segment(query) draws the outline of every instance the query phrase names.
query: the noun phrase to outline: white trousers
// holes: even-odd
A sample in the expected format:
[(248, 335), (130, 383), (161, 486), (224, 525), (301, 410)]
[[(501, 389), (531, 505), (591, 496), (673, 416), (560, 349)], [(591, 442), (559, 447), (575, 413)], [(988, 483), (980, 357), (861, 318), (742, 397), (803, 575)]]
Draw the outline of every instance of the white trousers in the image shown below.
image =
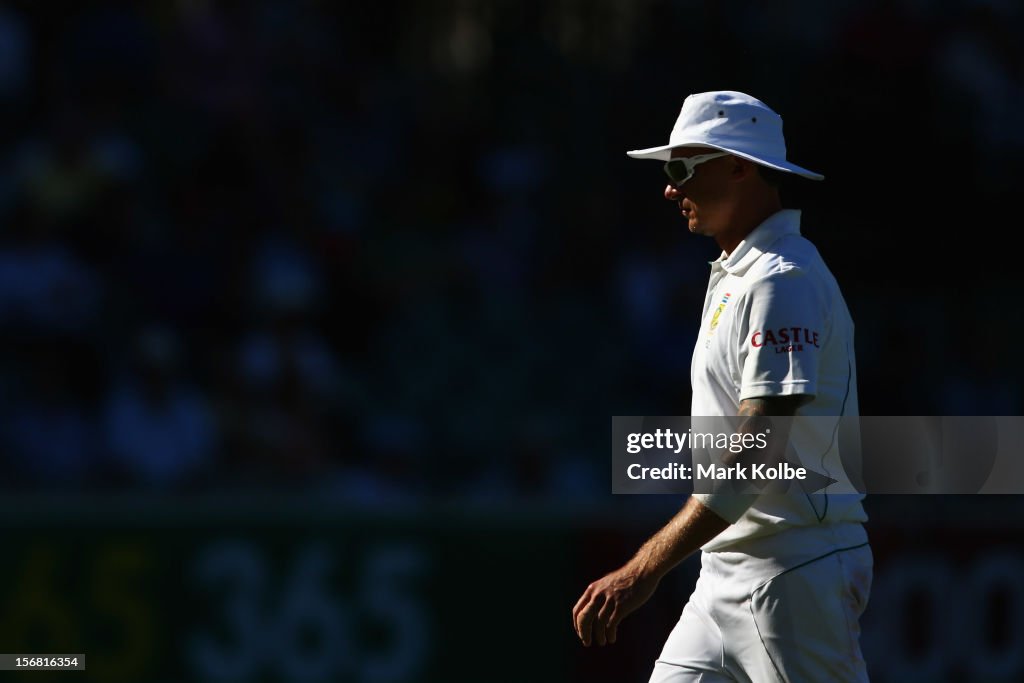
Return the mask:
[(865, 543), (855, 548), (839, 549), (783, 567), (776, 559), (735, 553), (703, 552), (700, 577), (677, 625), (670, 634), (650, 678), (650, 683), (822, 683), (867, 682), (868, 677), (859, 642), (859, 619), (866, 606), (871, 584), (873, 561), (870, 547)]

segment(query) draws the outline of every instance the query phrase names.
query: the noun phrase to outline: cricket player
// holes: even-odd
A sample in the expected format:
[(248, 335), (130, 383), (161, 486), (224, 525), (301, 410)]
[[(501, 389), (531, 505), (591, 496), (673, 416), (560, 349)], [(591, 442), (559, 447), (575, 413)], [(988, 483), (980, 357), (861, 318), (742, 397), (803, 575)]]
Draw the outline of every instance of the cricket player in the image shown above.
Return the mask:
[[(796, 449), (802, 462), (818, 462), (831, 473), (842, 469), (835, 441), (796, 438), (799, 417), (835, 418), (858, 415), (852, 320), (837, 283), (814, 246), (800, 234), (800, 211), (782, 209), (777, 182), (787, 173), (818, 181), (824, 177), (787, 161), (781, 117), (761, 101), (738, 91), (694, 93), (685, 99), (667, 145), (628, 152), (629, 157), (660, 160), (669, 179), (664, 198), (676, 203), (690, 232), (712, 238), (723, 251), (712, 264), (701, 324), (691, 363), (692, 416), (737, 416), (750, 421), (793, 415), (793, 434), (783, 434), (784, 448)], [(574, 626), (584, 646), (614, 644), (621, 620), (649, 599), (666, 573), (695, 551), (701, 550), (701, 571), (694, 590), (654, 666), (651, 683), (773, 682), (800, 683), (867, 681), (866, 667), (859, 645), (859, 619), (867, 603), (872, 574), (872, 556), (863, 524), (867, 519), (858, 492), (831, 495), (826, 491), (812, 495), (797, 491), (791, 495), (740, 494), (726, 490), (692, 494), (672, 520), (645, 543), (625, 565), (590, 584), (572, 610)]]

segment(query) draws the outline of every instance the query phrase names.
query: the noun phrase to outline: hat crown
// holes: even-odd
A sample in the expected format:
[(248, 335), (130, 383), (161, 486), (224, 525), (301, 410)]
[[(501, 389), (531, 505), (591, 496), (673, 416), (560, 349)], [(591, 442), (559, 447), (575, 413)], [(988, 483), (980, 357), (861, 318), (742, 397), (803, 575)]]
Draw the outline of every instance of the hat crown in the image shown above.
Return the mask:
[(670, 135), (670, 143), (626, 152), (631, 158), (669, 160), (676, 148), (691, 147), (716, 149), (773, 169), (802, 176), (814, 180), (823, 180), (824, 176), (788, 161), (781, 116), (759, 100), (744, 93), (735, 91), (714, 91), (689, 95), (685, 100)]
[(707, 144), (724, 147), (756, 156), (786, 157), (786, 147), (783, 132), (781, 116), (759, 100), (744, 93), (735, 91), (716, 91), (690, 95), (685, 99), (670, 136), (670, 144)]

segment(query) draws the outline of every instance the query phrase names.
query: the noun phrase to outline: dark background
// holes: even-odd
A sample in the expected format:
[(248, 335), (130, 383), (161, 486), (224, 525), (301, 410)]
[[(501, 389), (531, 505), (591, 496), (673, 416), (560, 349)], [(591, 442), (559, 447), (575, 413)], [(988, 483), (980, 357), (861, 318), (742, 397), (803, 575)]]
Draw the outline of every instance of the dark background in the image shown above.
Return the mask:
[[(496, 681), (643, 680), (692, 586), (697, 566), (690, 560), (626, 626), (616, 648), (586, 652), (573, 640), (568, 611), (587, 582), (619, 564), (679, 506), (671, 497), (611, 497), (608, 471), (610, 416), (686, 414), (689, 404), (688, 368), (714, 244), (686, 233), (655, 163), (628, 160), (624, 150), (663, 144), (686, 94), (732, 88), (758, 96), (784, 117), (790, 160), (826, 175), (824, 184), (793, 179), (782, 192), (840, 281), (856, 323), (861, 413), (868, 415), (1017, 415), (1022, 404), (1020, 276), (1012, 254), (1024, 144), (1024, 11), (1009, 1), (669, 2), (644, 1), (268, 2), (7, 3), (0, 10), (0, 475), (7, 538), (0, 651), (87, 652), (92, 680), (221, 680)], [(1019, 680), (1024, 674), (1024, 557), (1017, 497), (878, 497), (867, 501), (878, 566), (863, 638), (875, 680)]]

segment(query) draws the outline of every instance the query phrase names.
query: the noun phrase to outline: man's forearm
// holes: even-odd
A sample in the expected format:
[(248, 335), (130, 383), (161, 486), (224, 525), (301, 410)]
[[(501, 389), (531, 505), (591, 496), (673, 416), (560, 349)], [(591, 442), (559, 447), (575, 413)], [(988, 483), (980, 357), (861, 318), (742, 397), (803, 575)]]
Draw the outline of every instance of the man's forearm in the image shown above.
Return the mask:
[[(645, 584), (651, 592), (661, 578), (686, 558), (728, 528), (757, 497), (758, 493), (738, 493), (724, 492), (710, 495), (699, 494), (690, 497), (679, 512), (659, 531), (651, 537), (623, 567), (600, 580), (608, 584), (595, 589), (593, 584), (577, 605), (574, 615), (593, 598), (593, 590), (620, 590), (622, 586)], [(745, 418), (737, 430), (742, 433), (763, 433), (768, 429), (763, 422), (771, 416), (792, 416), (806, 397), (801, 396), (746, 399), (740, 403), (739, 416)], [(783, 421), (773, 427), (773, 437), (770, 441), (769, 456), (776, 456), (783, 451), (788, 438), (788, 423)], [(763, 458), (766, 454), (757, 449), (747, 449), (735, 457), (741, 461), (746, 458)], [(721, 510), (716, 512), (713, 504), (720, 504)]]
[(659, 531), (644, 544), (626, 566), (641, 576), (653, 578), (657, 581), (687, 557), (728, 527), (729, 523), (723, 519), (696, 499), (691, 497), (677, 514)]

